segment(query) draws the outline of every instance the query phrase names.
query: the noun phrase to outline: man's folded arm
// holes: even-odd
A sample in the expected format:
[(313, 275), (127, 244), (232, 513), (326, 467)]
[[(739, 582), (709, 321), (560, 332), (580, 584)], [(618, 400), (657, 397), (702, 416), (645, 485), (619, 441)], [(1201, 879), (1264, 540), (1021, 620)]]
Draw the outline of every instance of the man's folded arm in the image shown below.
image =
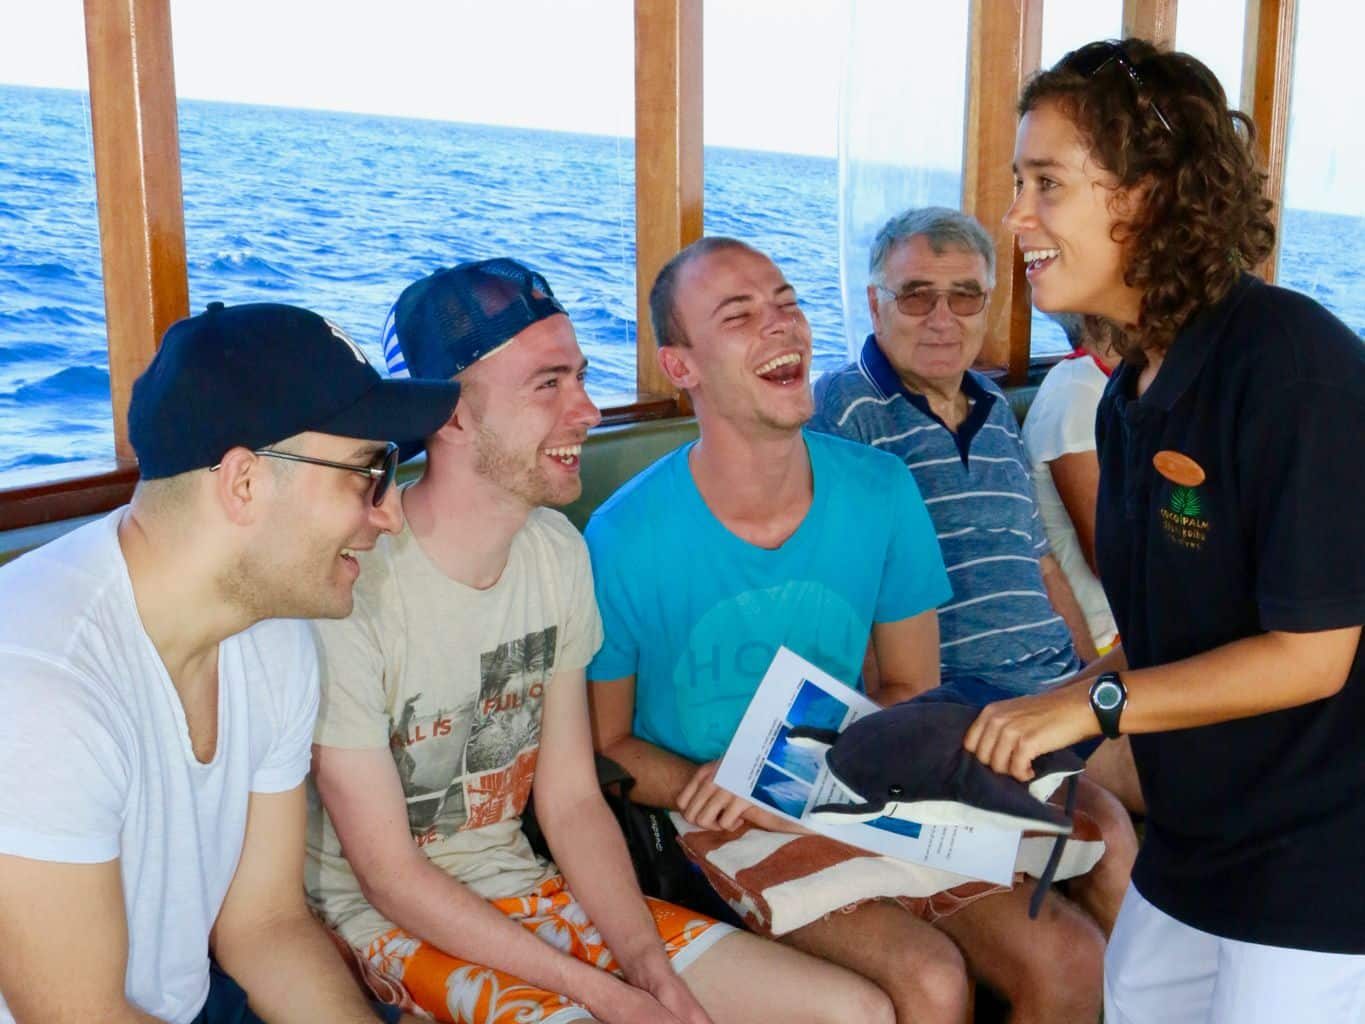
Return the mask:
[(18, 1024), (81, 1024), (93, 1020), (115, 1024), (154, 1024), (158, 1020), (128, 1004), (125, 994), (128, 939), (119, 860), (96, 863), (67, 863), (0, 855), (0, 992)]

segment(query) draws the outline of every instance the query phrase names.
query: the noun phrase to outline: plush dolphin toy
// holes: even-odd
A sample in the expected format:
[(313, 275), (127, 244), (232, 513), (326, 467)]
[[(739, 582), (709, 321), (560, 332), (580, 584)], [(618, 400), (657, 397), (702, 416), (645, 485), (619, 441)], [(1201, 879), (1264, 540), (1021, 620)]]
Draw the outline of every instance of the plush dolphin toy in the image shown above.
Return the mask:
[(832, 824), (862, 822), (886, 816), (928, 824), (974, 825), (1068, 835), (1073, 827), (1068, 813), (1046, 801), (1065, 779), (1082, 771), (1085, 763), (1070, 749), (1047, 754), (1034, 759), (1035, 780), (1029, 785), (991, 769), (963, 748), (963, 738), (980, 709), (963, 703), (911, 701), (875, 712), (851, 724), (840, 733), (806, 727), (791, 728), (788, 741), (806, 747), (825, 747), (825, 763), (832, 777), (851, 795), (851, 802), (821, 804), (811, 809), (811, 817)]

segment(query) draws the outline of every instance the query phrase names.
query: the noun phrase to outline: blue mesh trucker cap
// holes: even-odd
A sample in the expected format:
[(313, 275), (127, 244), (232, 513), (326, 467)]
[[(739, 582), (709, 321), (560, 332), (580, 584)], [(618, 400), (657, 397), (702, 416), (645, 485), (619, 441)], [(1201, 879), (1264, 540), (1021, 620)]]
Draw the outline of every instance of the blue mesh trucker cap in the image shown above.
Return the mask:
[(384, 330), (383, 350), (390, 376), (447, 380), (511, 341), (517, 334), (539, 321), (565, 311), (542, 276), (510, 258), (496, 258), (444, 268), (406, 287), (390, 311)]
[(430, 436), (448, 420), (459, 398), (459, 384), (445, 381), (385, 380), (369, 363), (355, 342), (339, 327), (314, 312), (286, 304), (262, 303), (228, 306), (216, 301), (203, 313), (177, 321), (166, 332), (154, 359), (134, 384), (129, 412), (130, 437), (144, 479), (155, 479), (215, 465), (234, 446), (258, 449), (305, 431), (407, 444)]

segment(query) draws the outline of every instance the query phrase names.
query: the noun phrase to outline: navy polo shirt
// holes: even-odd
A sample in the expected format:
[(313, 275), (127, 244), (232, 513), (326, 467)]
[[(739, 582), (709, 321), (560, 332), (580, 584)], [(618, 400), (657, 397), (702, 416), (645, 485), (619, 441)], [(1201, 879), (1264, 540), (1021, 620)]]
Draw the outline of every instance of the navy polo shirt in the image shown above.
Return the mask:
[[(1096, 544), (1101, 576), (1133, 669), (1166, 664), (1266, 631), (1310, 632), (1365, 624), (1365, 346), (1347, 327), (1309, 298), (1244, 276), (1223, 302), (1198, 314), (1176, 339), (1148, 391), (1134, 399), (1138, 368), (1126, 364), (1112, 379), (1098, 410), (1097, 437), (1101, 467)], [(1148, 808), (1147, 831), (1132, 879), (1146, 899), (1184, 923), (1220, 936), (1270, 945), (1365, 954), (1365, 659), (1359, 649), (1342, 692), (1304, 706), (1193, 729), (1131, 736)], [(1204, 471), (1201, 483), (1186, 465), (1158, 471), (1153, 460), (1160, 451), (1183, 454)], [(1253, 671), (1243, 685), (1262, 685)]]

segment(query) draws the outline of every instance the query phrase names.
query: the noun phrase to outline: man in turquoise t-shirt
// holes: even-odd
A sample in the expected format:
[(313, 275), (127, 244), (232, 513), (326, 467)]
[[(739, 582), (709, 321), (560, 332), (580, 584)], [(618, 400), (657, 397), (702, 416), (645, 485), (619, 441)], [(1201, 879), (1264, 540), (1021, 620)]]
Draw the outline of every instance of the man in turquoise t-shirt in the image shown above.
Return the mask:
[[(864, 685), (883, 704), (904, 699), (938, 681), (938, 630), (934, 608), (951, 594), (932, 526), (911, 474), (892, 455), (800, 429), (812, 412), (810, 330), (791, 286), (769, 258), (732, 239), (706, 238), (683, 251), (661, 271), (650, 297), (663, 372), (692, 396), (701, 440), (665, 457), (626, 485), (596, 512), (587, 531), (606, 643), (589, 667), (597, 746), (636, 777), (633, 796), (641, 802), (671, 807), (702, 828), (734, 828), (742, 819), (762, 828), (789, 830), (787, 823), (714, 785), (714, 770), (776, 649), (784, 644), (850, 685)], [(876, 901), (789, 932), (781, 940), (852, 969), (876, 985), (877, 1011), (850, 1019), (961, 1021), (967, 1008), (964, 958), (947, 937), (895, 904)], [(875, 670), (862, 675), (870, 638)]]
[[(790, 285), (770, 259), (734, 239), (708, 238), (685, 249), (659, 273), (649, 300), (662, 369), (676, 386), (690, 393), (700, 428), (700, 441), (670, 454), (629, 482), (596, 512), (587, 530), (606, 642), (588, 669), (597, 747), (636, 777), (633, 799), (676, 809), (696, 827), (731, 829), (743, 821), (765, 829), (791, 830), (784, 820), (714, 785), (715, 768), (776, 649), (783, 644), (886, 705), (937, 685), (939, 673), (937, 606), (951, 596), (934, 530), (911, 473), (895, 455), (801, 429), (813, 412), (810, 384), (810, 330)], [(885, 1006), (876, 1019), (958, 1022), (967, 1014), (967, 966), (1008, 997), (1017, 1021), (1094, 1021), (1087, 984), (1075, 984), (1104, 942), (1092, 920), (1056, 898), (1036, 922), (1027, 918), (1031, 881), (1007, 891), (978, 890), (929, 923), (892, 901), (873, 901), (789, 932), (780, 940), (849, 968), (875, 983)]]

